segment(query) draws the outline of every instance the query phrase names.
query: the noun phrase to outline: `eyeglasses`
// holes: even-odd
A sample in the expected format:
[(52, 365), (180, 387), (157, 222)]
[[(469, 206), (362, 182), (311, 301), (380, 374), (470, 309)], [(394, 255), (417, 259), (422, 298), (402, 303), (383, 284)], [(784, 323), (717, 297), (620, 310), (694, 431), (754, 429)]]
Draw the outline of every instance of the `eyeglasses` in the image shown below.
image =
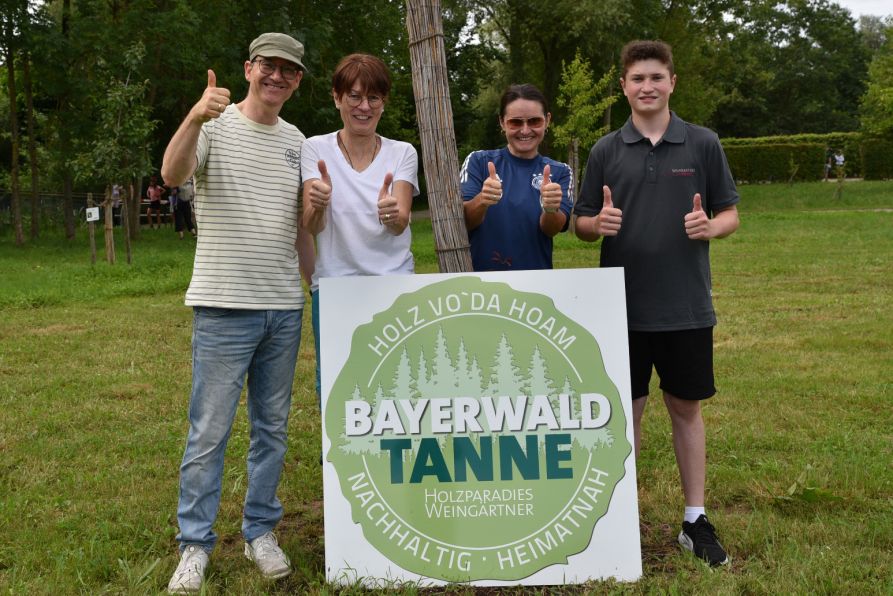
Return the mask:
[(364, 99), (366, 100), (370, 108), (374, 109), (380, 107), (383, 102), (383, 97), (376, 95), (368, 95), (364, 96), (353, 92), (348, 92), (345, 96), (346, 101), (350, 107), (357, 107), (361, 105)]
[(505, 126), (511, 129), (520, 129), (524, 127), (525, 123), (530, 128), (537, 128), (542, 127), (545, 123), (545, 117), (532, 117), (530, 118), (508, 118), (504, 120)]
[(295, 81), (301, 69), (288, 65), (283, 65), (279, 66), (272, 62), (263, 58), (256, 58), (251, 62), (258, 64), (261, 73), (265, 75), (271, 75), (278, 69), (283, 79), (290, 81)]

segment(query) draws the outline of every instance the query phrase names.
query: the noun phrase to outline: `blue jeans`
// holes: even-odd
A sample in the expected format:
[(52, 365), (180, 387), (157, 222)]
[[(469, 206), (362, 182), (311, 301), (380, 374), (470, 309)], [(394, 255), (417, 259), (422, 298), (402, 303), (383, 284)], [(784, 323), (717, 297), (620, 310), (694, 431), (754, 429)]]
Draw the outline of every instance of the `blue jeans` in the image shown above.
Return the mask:
[(224, 454), (246, 376), (248, 381), (247, 404), (250, 427), (250, 441), (247, 458), (248, 486), (244, 504), (242, 534), (247, 542), (275, 528), (283, 513), (282, 506), (276, 495), (287, 445), (287, 426), (295, 368), (301, 334), (302, 310), (247, 310), (194, 307), (193, 346), (193, 384), (189, 407), (189, 432), (180, 472), (180, 488), (178, 510), (179, 540), (181, 551), (187, 544), (197, 544), (210, 553), (217, 538), (212, 528), (220, 503)]
[(321, 399), (320, 355), (320, 333), (319, 310), (319, 295), (318, 290), (311, 292), (312, 305), (311, 318), (315, 344), (316, 362), (316, 391), (319, 403)]

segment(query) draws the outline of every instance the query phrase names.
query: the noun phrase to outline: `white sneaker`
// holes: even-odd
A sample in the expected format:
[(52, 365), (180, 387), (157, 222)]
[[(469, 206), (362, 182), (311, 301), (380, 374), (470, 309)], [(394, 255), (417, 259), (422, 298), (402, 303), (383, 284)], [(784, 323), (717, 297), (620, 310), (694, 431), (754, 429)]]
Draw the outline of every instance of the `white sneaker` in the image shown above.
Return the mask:
[(292, 571), (289, 558), (278, 545), (278, 541), (272, 532), (268, 532), (248, 543), (245, 544), (245, 556), (255, 562), (261, 573), (266, 579), (276, 579), (288, 576)]
[(208, 555), (201, 547), (194, 545), (189, 545), (183, 550), (179, 563), (168, 584), (168, 594), (192, 594), (200, 591), (209, 560)]

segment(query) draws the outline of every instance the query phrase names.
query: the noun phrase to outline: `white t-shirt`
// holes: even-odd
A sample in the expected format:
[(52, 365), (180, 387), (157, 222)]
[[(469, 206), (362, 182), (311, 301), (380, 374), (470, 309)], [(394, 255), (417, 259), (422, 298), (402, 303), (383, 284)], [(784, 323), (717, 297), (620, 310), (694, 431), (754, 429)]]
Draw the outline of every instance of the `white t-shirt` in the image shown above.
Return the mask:
[(296, 247), (300, 182), (300, 156), (304, 135), (294, 126), (280, 119), (277, 125), (264, 125), (248, 120), (233, 103), (219, 117), (204, 124), (200, 133), (196, 152), (195, 193), (194, 206), (199, 230), (192, 278), (186, 297), (186, 305), (259, 310), (285, 310), (302, 308), (304, 304)]
[(401, 180), (411, 183), (414, 197), (419, 194), (417, 153), (411, 144), (381, 137), (381, 147), (374, 161), (362, 172), (355, 171), (349, 164), (338, 146), (336, 132), (309, 138), (305, 141), (301, 159), (303, 180), (320, 179), (318, 160), (324, 160), (332, 182), (332, 197), (326, 212), (325, 228), (317, 235), (317, 255), (311, 290), (317, 290), (319, 278), (368, 275), (409, 274), (414, 272), (414, 261), (410, 249), (412, 235), (408, 226), (400, 236), (394, 236), (379, 222), (377, 205), (379, 192), (388, 172), (393, 173), (395, 182)]

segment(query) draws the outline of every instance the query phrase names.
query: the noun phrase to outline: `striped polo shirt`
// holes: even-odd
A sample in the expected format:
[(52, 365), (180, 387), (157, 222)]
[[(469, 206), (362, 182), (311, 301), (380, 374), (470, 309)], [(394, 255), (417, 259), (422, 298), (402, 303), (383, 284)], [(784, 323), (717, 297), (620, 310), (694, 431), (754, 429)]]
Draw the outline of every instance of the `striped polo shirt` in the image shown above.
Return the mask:
[(197, 144), (194, 205), (198, 228), (198, 236), (192, 279), (186, 295), (185, 305), (261, 310), (285, 310), (303, 308), (304, 300), (295, 245), (299, 223), (298, 214), (300, 199), (300, 153), (305, 137), (296, 127), (280, 119), (276, 125), (263, 125), (247, 119), (235, 105), (231, 103), (220, 117), (203, 124)]

